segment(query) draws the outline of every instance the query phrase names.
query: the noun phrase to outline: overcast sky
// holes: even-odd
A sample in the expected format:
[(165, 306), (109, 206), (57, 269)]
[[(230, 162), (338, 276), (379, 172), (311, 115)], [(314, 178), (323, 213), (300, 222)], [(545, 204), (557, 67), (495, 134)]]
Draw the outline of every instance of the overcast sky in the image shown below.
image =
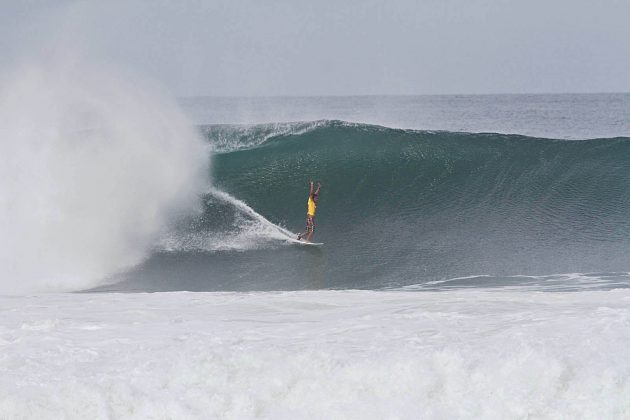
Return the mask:
[(10, 68), (22, 56), (70, 50), (79, 51), (88, 59), (112, 62), (159, 81), (177, 96), (214, 95), (322, 95), (577, 92), (630, 92), (630, 0), (330, 0), (118, 1), (0, 0), (0, 66)]

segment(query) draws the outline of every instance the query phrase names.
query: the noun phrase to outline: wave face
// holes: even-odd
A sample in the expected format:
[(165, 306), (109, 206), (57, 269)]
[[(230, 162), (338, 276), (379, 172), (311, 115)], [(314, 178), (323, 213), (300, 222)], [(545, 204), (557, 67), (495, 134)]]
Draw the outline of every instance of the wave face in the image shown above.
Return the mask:
[[(320, 121), (308, 123), (202, 127), (209, 141), (215, 145), (213, 176), (217, 188), (237, 197), (271, 222), (297, 232), (303, 229), (309, 179), (323, 183), (316, 220), (315, 239), (326, 243), (322, 250), (285, 244), (233, 204), (213, 194), (206, 195), (203, 215), (172, 236), (174, 240), (135, 274), (165, 289), (236, 289), (377, 288), (435, 284), (446, 279), (456, 279), (448, 284), (466, 284), (465, 277), (477, 286), (519, 283), (517, 279), (544, 279), (555, 273), (600, 273), (618, 284), (628, 280), (630, 237), (630, 138), (616, 138), (570, 141), (485, 133), (480, 134), (405, 130), (336, 121)], [(166, 280), (176, 272), (181, 282), (175, 287)], [(572, 279), (590, 276), (566, 275), (564, 285), (570, 288)], [(184, 277), (182, 271), (195, 273)]]

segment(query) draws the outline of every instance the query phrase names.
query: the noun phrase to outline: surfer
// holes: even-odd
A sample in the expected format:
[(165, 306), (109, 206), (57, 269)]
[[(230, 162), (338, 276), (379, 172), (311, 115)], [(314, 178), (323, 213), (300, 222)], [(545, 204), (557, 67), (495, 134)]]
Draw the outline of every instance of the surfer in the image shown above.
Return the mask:
[(300, 240), (304, 238), (306, 242), (310, 242), (310, 240), (314, 232), (314, 218), (316, 210), (318, 200), (318, 196), (321, 186), (321, 185), (318, 181), (317, 185), (317, 189), (314, 191), (314, 185), (313, 181), (310, 181), (310, 189), (308, 201), (308, 207), (306, 221), (306, 230), (302, 233), (298, 235), (297, 239)]

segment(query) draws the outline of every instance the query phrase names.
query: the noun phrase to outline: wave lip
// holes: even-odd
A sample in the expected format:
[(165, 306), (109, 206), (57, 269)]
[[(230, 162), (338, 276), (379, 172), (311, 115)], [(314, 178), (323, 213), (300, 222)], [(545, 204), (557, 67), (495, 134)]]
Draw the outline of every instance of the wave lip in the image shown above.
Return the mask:
[(254, 148), (263, 144), (268, 140), (279, 136), (292, 135), (300, 135), (317, 128), (321, 126), (325, 126), (330, 123), (324, 119), (319, 121), (305, 122), (271, 123), (267, 124), (249, 125), (233, 125), (227, 124), (205, 125), (200, 127), (201, 132), (210, 142), (215, 153), (227, 153), (240, 150)]
[(509, 134), (489, 131), (477, 132), (401, 128), (339, 120), (324, 120), (285, 122), (258, 124), (207, 124), (199, 126), (201, 133), (214, 148), (216, 153), (227, 153), (240, 150), (256, 148), (270, 141), (285, 139), (294, 139), (315, 131), (325, 131), (345, 128), (358, 132), (362, 132), (367, 134), (382, 133), (385, 141), (394, 133), (406, 133), (416, 137), (435, 135), (456, 136), (484, 136), (508, 139), (525, 139), (545, 141), (584, 142), (599, 140), (628, 139), (628, 136), (621, 136), (605, 138), (579, 139), (574, 139), (542, 137), (535, 137), (517, 134)]

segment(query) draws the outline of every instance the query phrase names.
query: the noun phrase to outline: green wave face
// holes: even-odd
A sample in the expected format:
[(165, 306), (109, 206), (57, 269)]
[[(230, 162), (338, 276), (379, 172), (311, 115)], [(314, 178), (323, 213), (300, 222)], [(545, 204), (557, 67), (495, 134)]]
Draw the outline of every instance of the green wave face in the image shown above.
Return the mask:
[[(630, 138), (567, 141), (508, 135), (410, 131), (334, 121), (241, 127), (215, 126), (203, 128), (217, 150), (212, 163), (214, 185), (246, 203), (270, 221), (296, 232), (303, 230), (309, 180), (322, 182), (314, 240), (326, 243), (322, 249), (287, 246), (238, 252), (216, 248), (209, 253), (187, 254), (198, 268), (197, 278), (186, 288), (210, 290), (235, 289), (369, 288), (396, 287), (458, 277), (488, 275), (498, 283), (506, 276), (585, 272), (629, 272), (630, 262)], [(230, 206), (207, 197), (204, 215), (191, 227), (227, 239), (244, 221)], [(185, 253), (168, 254), (169, 264), (177, 263)]]

